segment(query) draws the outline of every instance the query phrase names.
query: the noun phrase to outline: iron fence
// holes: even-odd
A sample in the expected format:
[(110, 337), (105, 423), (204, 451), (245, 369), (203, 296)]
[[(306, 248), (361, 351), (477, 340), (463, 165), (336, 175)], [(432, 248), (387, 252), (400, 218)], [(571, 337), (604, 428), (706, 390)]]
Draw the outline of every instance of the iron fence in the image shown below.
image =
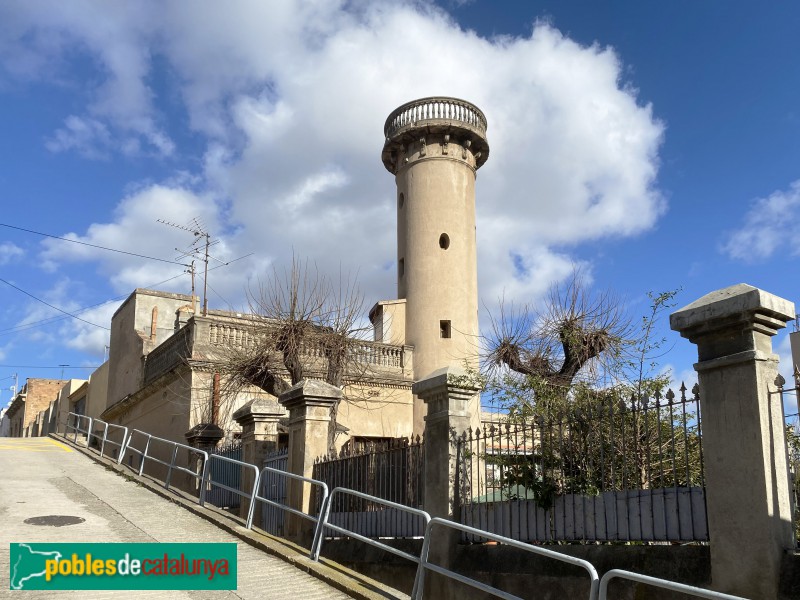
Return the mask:
[(235, 442), (209, 451), (209, 458), (216, 456), (218, 460), (209, 460), (207, 481), (204, 498), (206, 502), (220, 508), (232, 509), (238, 509), (241, 502), (241, 494), (236, 490), (240, 490), (242, 481), (242, 442)]
[(261, 475), (260, 495), (263, 499), (261, 523), (264, 530), (271, 534), (280, 536), (285, 534), (284, 525), (285, 512), (281, 507), (286, 505), (287, 489), (287, 478), (279, 473), (287, 471), (288, 465), (288, 447), (271, 453), (265, 458)]
[(647, 397), (624, 399), (613, 393), (588, 395), (584, 398), (539, 406), (521, 414), (508, 415), (501, 421), (486, 423), (454, 440), (460, 466), (455, 488), (461, 504), (461, 522), (523, 541), (704, 541), (708, 539), (705, 504), (701, 423), (698, 386), (689, 393), (682, 385), (677, 396), (672, 390)]
[[(791, 511), (796, 542), (796, 546), (800, 549), (800, 414), (800, 402), (798, 402), (798, 390), (800, 390), (800, 370), (796, 364), (793, 375), (794, 387), (786, 388), (786, 380), (780, 375), (775, 379), (776, 390), (770, 393), (779, 394), (781, 407), (784, 411), (784, 418), (788, 469), (789, 473)], [(791, 413), (785, 413), (788, 397), (794, 397), (794, 405), (798, 409)]]
[[(314, 465), (313, 478), (325, 482), (330, 489), (346, 488), (396, 504), (416, 508), (422, 508), (424, 493), (424, 441), (418, 436), (414, 438), (399, 438), (366, 445), (356, 453), (346, 449), (338, 456), (321, 459)], [(355, 495), (339, 495), (332, 499), (330, 522), (369, 537), (419, 537), (424, 533), (421, 523), (404, 512), (382, 503), (377, 503)]]

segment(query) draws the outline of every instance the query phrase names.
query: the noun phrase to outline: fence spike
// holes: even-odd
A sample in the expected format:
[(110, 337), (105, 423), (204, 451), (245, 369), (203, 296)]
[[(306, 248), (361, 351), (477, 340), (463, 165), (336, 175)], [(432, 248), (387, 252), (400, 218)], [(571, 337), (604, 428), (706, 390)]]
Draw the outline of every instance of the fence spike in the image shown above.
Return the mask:
[(796, 387), (800, 387), (800, 369), (796, 363), (794, 366), (793, 376), (795, 381), (795, 385)]
[(684, 383), (682, 383), (680, 389), (679, 387), (681, 401), (682, 403), (686, 403), (686, 389), (687, 389)]
[(774, 384), (780, 389), (778, 390), (783, 390), (783, 388), (786, 382), (784, 377), (779, 373), (776, 378), (775, 377)]
[(675, 395), (671, 388), (670, 387), (667, 391), (665, 396), (669, 405), (672, 405), (675, 397)]
[(691, 391), (695, 401), (699, 400), (699, 393), (700, 389), (698, 383), (695, 383), (693, 386)]

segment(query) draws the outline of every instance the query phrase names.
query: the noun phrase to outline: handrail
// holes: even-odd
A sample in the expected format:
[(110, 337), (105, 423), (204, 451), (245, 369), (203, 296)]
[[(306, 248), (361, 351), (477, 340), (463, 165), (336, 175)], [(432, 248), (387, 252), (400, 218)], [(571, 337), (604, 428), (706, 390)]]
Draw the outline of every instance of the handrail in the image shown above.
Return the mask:
[[(267, 504), (309, 520), (317, 524), (312, 542), (310, 557), (312, 560), (317, 561), (319, 557), (319, 551), (315, 552), (320, 519), (322, 509), (317, 517), (267, 498), (262, 497), (257, 494), (254, 497), (253, 505), (259, 501), (265, 502)], [(329, 495), (329, 490), (327, 484), (321, 481), (316, 480), (270, 467), (263, 467), (258, 477), (258, 486), (259, 488), (266, 472), (282, 475), (291, 479), (316, 485), (322, 488), (322, 498), (321, 505), (324, 509)], [(252, 529), (253, 514), (252, 505), (246, 526), (248, 529)]]
[[(114, 445), (121, 448), (117, 458), (117, 464), (120, 464), (123, 456), (128, 439), (128, 428), (120, 425), (105, 422), (98, 419), (93, 419), (91, 430), (87, 438), (87, 448), (92, 436), (100, 440), (100, 436), (94, 432), (94, 426), (99, 423), (103, 425), (103, 433), (100, 446), (100, 456), (103, 457), (106, 444)], [(122, 430), (122, 442), (117, 442), (109, 439), (108, 434), (109, 428), (114, 428)]]
[[(593, 565), (587, 561), (557, 552), (528, 544), (502, 536), (440, 518), (434, 518), (427, 524), (418, 570), (418, 577), (424, 578), (419, 576), (419, 571), (423, 572), (428, 569), (496, 596), (508, 600), (524, 600), (519, 597), (429, 562), (428, 557), (430, 549), (431, 533), (434, 526), (439, 525), (479, 536), (537, 554), (584, 568), (589, 574), (591, 582), (590, 587), (589, 600), (597, 598), (599, 579), (597, 572)], [(423, 585), (416, 589), (417, 595), (412, 593), (411, 600), (420, 600), (423, 596)]]
[[(87, 435), (86, 447), (89, 447), (89, 433), (92, 429), (93, 421), (91, 417), (77, 413), (69, 412), (67, 417), (67, 421), (65, 425), (65, 438), (70, 428), (74, 430), (73, 442), (77, 444), (77, 437), (79, 432)], [(81, 419), (87, 419), (88, 421), (86, 431), (80, 428)], [(69, 421), (70, 416), (76, 417), (74, 426), (70, 426)]]
[[(347, 488), (337, 487), (330, 493), (327, 503), (322, 510), (322, 518), (318, 521), (313, 544), (316, 544), (316, 548), (312, 547), (312, 559), (318, 560), (324, 537), (324, 531), (326, 527), (368, 544), (409, 560), (421, 566), (421, 557), (397, 549), (373, 539), (364, 536), (340, 526), (328, 522), (334, 497), (337, 493), (354, 496), (406, 512), (424, 519), (427, 531), (430, 525), (431, 517), (426, 511), (410, 507)], [(424, 581), (424, 571), (418, 568), (412, 592), (411, 599), (415, 598), (415, 593), (422, 588)]]
[(684, 584), (678, 583), (619, 569), (614, 569), (605, 573), (600, 582), (599, 596), (599, 600), (607, 600), (607, 590), (609, 582), (614, 578), (625, 579), (636, 582), (643, 583), (656, 587), (673, 591), (677, 591), (687, 595), (704, 598), (720, 600), (748, 600), (742, 597), (731, 595)]
[[(202, 481), (205, 479), (209, 461), (208, 453), (205, 451), (162, 438), (157, 437), (137, 429), (133, 429), (130, 434), (125, 450), (129, 450), (141, 456), (141, 461), (138, 474), (142, 476), (146, 460), (150, 460), (168, 467), (168, 471), (164, 482), (166, 490), (170, 488), (171, 475), (173, 470), (178, 470)], [(176, 464), (177, 454), (179, 448), (186, 449), (188, 452), (198, 454), (203, 457), (203, 468), (201, 474)], [(149, 449), (153, 440), (173, 446), (170, 462), (166, 462), (149, 455)], [(136, 432), (148, 437), (144, 450), (139, 450), (131, 445), (131, 441)], [(201, 498), (203, 495), (203, 489), (201, 489)]]
[(260, 472), (256, 465), (239, 460), (215, 454), (208, 455), (207, 463), (209, 463), (214, 460), (219, 460), (230, 463), (237, 464), (244, 468), (252, 467), (255, 474), (254, 479), (253, 490), (249, 494), (241, 490), (234, 488), (222, 483), (213, 481), (209, 476), (210, 472), (210, 467), (203, 470), (203, 477), (201, 480), (201, 490), (199, 500), (200, 507), (205, 505), (206, 490), (207, 484), (215, 485), (222, 488), (237, 494), (241, 497), (248, 498), (250, 503), (247, 520), (249, 530), (252, 521), (252, 517), (255, 505), (254, 500), (257, 492), (257, 488), (260, 483)]

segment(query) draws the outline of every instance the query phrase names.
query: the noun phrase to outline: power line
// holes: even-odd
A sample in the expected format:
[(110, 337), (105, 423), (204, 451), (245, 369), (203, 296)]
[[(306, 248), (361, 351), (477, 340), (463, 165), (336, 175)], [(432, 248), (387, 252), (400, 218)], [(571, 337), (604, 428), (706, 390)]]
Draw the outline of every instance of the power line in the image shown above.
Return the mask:
[(0, 364), (0, 368), (18, 368), (41, 369), (96, 369), (100, 366), (81, 366), (59, 365), (50, 366), (32, 365), (10, 365)]
[[(6, 334), (10, 334), (36, 327), (61, 321), (73, 315), (66, 315), (68, 316), (51, 317), (28, 323), (24, 323), (10, 328), (0, 330), (0, 335)], [(74, 311), (74, 314), (80, 314), (94, 308), (113, 302), (126, 298), (130, 294), (124, 294), (87, 307), (83, 307)], [(158, 282), (145, 287), (154, 288), (184, 275), (183, 273)]]
[[(97, 307), (126, 298), (130, 294), (124, 294), (87, 307), (83, 307), (74, 311), (74, 313), (69, 313), (55, 307), (51, 307), (65, 314), (65, 316), (47, 318), (22, 324), (12, 327), (4, 329), (0, 329), (0, 335), (8, 335), (36, 327), (58, 322), (70, 317), (81, 320), (77, 315)], [(186, 271), (159, 282), (147, 285), (146, 288), (155, 288), (183, 276), (187, 272)], [(250, 253), (222, 264), (209, 268), (210, 271), (222, 268), (240, 260), (247, 258), (255, 253)], [(0, 279), (2, 281), (37, 300), (42, 301), (21, 289), (16, 287), (4, 280)], [(230, 306), (230, 303), (219, 295), (219, 293), (212, 289), (220, 298)], [(91, 323), (90, 324), (109, 329), (102, 326)]]
[(171, 264), (182, 264), (175, 261), (149, 256), (127, 251), (111, 248), (89, 243), (67, 238), (57, 236), (3, 223), (0, 223), (0, 226), (12, 229), (26, 232), (46, 237), (99, 249), (118, 253)]
[(4, 279), (0, 278), (0, 282), (4, 283), (9, 286), (21, 292), (37, 301), (66, 315), (93, 326), (110, 331), (110, 328), (91, 322), (81, 318), (74, 314), (68, 312), (45, 301), (9, 282)]

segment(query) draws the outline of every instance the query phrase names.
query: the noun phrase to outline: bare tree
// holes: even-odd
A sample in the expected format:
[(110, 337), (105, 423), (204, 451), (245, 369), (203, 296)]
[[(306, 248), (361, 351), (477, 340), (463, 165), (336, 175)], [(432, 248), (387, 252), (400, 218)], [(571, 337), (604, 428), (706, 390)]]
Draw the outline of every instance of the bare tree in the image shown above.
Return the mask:
[(633, 330), (631, 319), (625, 314), (622, 303), (611, 292), (592, 294), (587, 287), (580, 271), (576, 269), (565, 284), (551, 288), (541, 310), (535, 311), (526, 306), (518, 310), (501, 302), (499, 317), (492, 319), (492, 329), (487, 341), (487, 364), (491, 367), (506, 367), (512, 371), (557, 386), (571, 386), (580, 373), (590, 379), (597, 376), (606, 367), (621, 360), (631, 344)]
[[(247, 386), (255, 386), (277, 397), (305, 377), (315, 377), (342, 389), (347, 381), (358, 381), (366, 375), (366, 361), (359, 360), (368, 328), (363, 322), (363, 298), (353, 278), (340, 274), (338, 281), (331, 280), (312, 266), (293, 257), (291, 267), (282, 270), (274, 268), (268, 280), (247, 291), (251, 318), (251, 330), (246, 343), (228, 349), (223, 368), (228, 394), (234, 394)], [(334, 447), (339, 406), (332, 406), (328, 437), (329, 450)]]

